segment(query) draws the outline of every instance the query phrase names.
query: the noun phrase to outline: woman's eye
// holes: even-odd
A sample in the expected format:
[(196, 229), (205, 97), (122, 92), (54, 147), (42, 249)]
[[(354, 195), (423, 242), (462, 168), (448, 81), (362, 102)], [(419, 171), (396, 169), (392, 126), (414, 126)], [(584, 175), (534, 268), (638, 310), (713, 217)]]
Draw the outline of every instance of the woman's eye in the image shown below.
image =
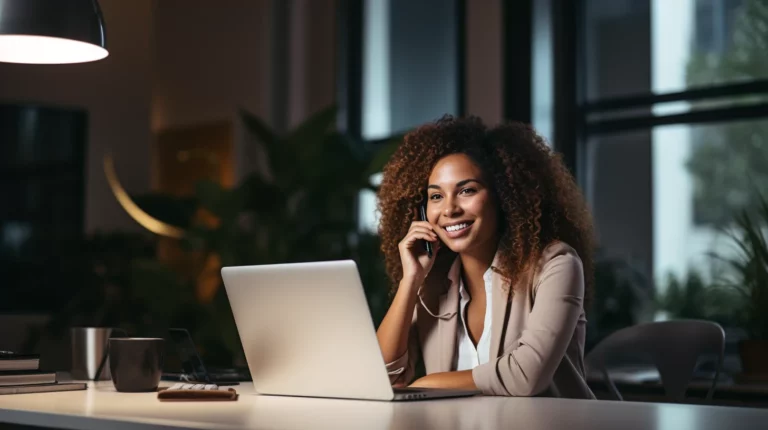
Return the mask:
[(430, 195), (429, 198), (431, 200), (436, 200), (440, 198), (441, 196), (438, 194), (432, 194), (434, 195)]
[(475, 189), (471, 188), (464, 188), (466, 189), (462, 189), (460, 193), (465, 194), (473, 194), (477, 191)]

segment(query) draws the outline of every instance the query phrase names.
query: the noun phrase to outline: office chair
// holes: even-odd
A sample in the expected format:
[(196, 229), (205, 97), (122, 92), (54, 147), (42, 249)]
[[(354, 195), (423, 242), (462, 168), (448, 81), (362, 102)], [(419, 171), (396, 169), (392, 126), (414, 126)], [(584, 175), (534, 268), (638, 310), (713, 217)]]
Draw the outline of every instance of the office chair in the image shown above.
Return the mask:
[(720, 325), (711, 321), (697, 320), (671, 320), (673, 321), (654, 322), (641, 324), (619, 330), (606, 337), (585, 358), (586, 367), (601, 371), (610, 392), (619, 400), (624, 400), (607, 372), (610, 367), (630, 362), (635, 363), (644, 358), (649, 359), (659, 372), (666, 395), (672, 402), (680, 402), (684, 400), (687, 388), (695, 370), (700, 356), (706, 354), (714, 354), (718, 357), (715, 375), (706, 397), (707, 401), (711, 400), (715, 389), (724, 358), (725, 334)]

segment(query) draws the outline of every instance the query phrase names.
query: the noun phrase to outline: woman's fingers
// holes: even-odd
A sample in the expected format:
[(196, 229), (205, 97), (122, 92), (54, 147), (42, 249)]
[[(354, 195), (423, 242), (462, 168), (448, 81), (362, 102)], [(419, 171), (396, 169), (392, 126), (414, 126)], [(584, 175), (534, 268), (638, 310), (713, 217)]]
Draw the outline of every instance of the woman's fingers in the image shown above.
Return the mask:
[(436, 235), (432, 233), (432, 234), (427, 233), (419, 231), (415, 231), (408, 234), (406, 238), (406, 243), (411, 244), (415, 243), (418, 240), (426, 240), (430, 242), (436, 242), (438, 239)]
[(422, 246), (420, 246), (422, 240), (429, 240), (431, 244), (435, 242), (431, 239), (429, 239), (418, 237), (413, 237), (415, 238), (405, 240), (407, 241), (402, 242), (400, 247), (402, 252), (414, 253), (418, 254), (422, 253), (419, 251), (425, 251)]
[(410, 237), (424, 239), (428, 240), (431, 242), (437, 240), (438, 240), (438, 236), (432, 233), (418, 232), (414, 232), (408, 235), (408, 237)]
[(437, 235), (435, 231), (424, 227), (422, 226), (418, 226), (416, 227), (412, 227), (406, 235), (406, 237), (414, 233), (420, 233), (427, 234), (431, 236), (437, 237)]

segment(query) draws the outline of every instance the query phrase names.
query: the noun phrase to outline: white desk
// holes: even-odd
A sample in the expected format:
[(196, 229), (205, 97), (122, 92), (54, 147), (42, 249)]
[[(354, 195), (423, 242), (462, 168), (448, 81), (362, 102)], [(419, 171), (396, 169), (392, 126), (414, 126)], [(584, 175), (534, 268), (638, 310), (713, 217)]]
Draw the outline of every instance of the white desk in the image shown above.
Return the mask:
[(171, 403), (158, 401), (154, 393), (116, 393), (110, 381), (96, 384), (85, 391), (0, 396), (0, 422), (47, 427), (75, 429), (133, 429), (198, 428), (221, 429), (240, 428), (263, 429), (437, 429), (509, 429), (546, 430), (550, 429), (589, 430), (611, 429), (698, 430), (735, 428), (744, 429), (768, 429), (768, 410), (742, 408), (534, 398), (481, 397), (396, 403), (382, 402), (259, 396), (254, 393), (250, 383), (237, 386), (240, 397), (236, 402), (197, 402)]

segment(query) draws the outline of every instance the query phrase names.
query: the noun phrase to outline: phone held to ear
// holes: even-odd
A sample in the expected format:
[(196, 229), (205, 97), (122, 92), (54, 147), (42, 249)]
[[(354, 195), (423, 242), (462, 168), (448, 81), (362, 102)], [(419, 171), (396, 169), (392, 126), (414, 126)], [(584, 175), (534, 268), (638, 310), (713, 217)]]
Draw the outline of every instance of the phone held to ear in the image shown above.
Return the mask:
[[(433, 246), (431, 242), (424, 239), (425, 249), (429, 257), (432, 258), (433, 254)], [(420, 217), (421, 221), (427, 221), (425, 205), (423, 204), (419, 207), (420, 213)]]

